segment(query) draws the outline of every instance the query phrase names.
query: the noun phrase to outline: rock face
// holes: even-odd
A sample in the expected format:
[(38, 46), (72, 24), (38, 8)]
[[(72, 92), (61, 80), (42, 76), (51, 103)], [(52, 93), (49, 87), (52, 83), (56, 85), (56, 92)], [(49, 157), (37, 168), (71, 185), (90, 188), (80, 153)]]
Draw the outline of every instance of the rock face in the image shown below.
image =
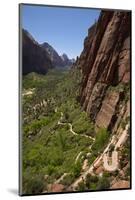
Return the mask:
[(22, 69), (23, 75), (27, 74), (31, 72), (35, 72), (39, 73), (44, 74), (48, 71), (48, 69), (53, 67), (52, 63), (47, 52), (40, 46), (26, 30), (22, 30)]
[(121, 180), (119, 181), (118, 181), (112, 185), (111, 189), (115, 189), (122, 188), (120, 189), (124, 188), (122, 189), (129, 188), (130, 188), (130, 185), (129, 181)]
[(40, 45), (38, 42), (36, 42), (29, 32), (23, 29), (22, 32), (22, 69), (23, 75), (25, 75), (31, 72), (36, 72), (42, 74), (46, 74), (48, 70), (49, 69), (55, 67), (61, 67), (70, 66), (72, 65), (74, 61), (73, 59), (69, 59), (67, 55), (65, 54), (64, 54), (61, 56), (59, 56), (59, 55), (53, 47), (47, 43), (46, 42)]
[(60, 66), (60, 67), (64, 66), (63, 61), (59, 55), (53, 47), (46, 42), (41, 45), (46, 51), (47, 51), (54, 66)]
[(111, 125), (112, 118), (114, 113), (116, 112), (117, 106), (119, 102), (119, 97), (120, 99), (119, 95), (121, 95), (117, 92), (115, 91), (113, 92), (109, 92), (105, 97), (102, 103), (102, 104), (101, 108), (96, 117), (96, 125), (100, 127), (104, 127), (105, 128), (110, 126), (108, 125)]
[(60, 184), (51, 184), (48, 188), (49, 191), (52, 192), (62, 192), (64, 189), (64, 185)]
[(118, 120), (122, 108), (123, 112), (121, 115), (121, 121), (123, 116), (127, 109), (127, 102), (130, 97), (130, 89), (129, 85), (130, 79), (130, 38), (131, 30), (130, 23), (131, 13), (126, 11), (125, 12), (115, 11), (102, 11), (98, 20), (93, 26), (89, 29), (88, 34), (84, 42), (84, 48), (80, 56), (76, 61), (75, 66), (81, 69), (83, 78), (82, 81), (82, 85), (80, 91), (80, 101), (83, 108), (90, 116), (93, 121), (95, 121), (98, 127), (113, 128)]
[(69, 59), (67, 55), (66, 54), (62, 54), (61, 58), (63, 62), (63, 65), (66, 66), (70, 66), (74, 63), (74, 59)]
[(70, 60), (66, 54), (63, 54), (61, 57), (54, 48), (46, 42), (40, 45), (47, 51), (50, 58), (52, 62), (55, 67), (60, 67), (71, 66), (73, 64), (73, 60), (72, 59)]

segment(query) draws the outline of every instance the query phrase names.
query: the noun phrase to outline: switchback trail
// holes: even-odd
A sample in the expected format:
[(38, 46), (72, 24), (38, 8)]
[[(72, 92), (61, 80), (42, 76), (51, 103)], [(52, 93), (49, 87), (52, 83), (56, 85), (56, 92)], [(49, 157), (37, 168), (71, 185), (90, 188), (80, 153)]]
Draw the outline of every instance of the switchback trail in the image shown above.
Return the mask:
[[(88, 170), (83, 173), (69, 188), (73, 190), (75, 190), (79, 183), (83, 180), (85, 180), (87, 175), (89, 174), (93, 174), (93, 169), (97, 166), (98, 166), (102, 159), (103, 159), (103, 166), (105, 170), (110, 171), (116, 171), (114, 170), (118, 169), (118, 148), (120, 148), (125, 142), (128, 136), (129, 123), (128, 125), (127, 123), (125, 130), (124, 130), (119, 138), (119, 139), (116, 143), (116, 138), (113, 136), (111, 140), (101, 155), (97, 157), (93, 163), (91, 165)], [(112, 158), (111, 156), (112, 162), (112, 163), (110, 166), (108, 163), (109, 158), (108, 153), (109, 149), (111, 144), (115, 145), (114, 151), (112, 153)]]
[[(72, 134), (77, 136), (78, 135), (84, 137), (86, 137), (94, 141), (95, 141), (95, 138), (92, 137), (84, 134), (85, 135), (81, 135), (77, 133), (74, 131), (73, 132), (72, 124), (70, 123), (65, 123), (61, 122), (63, 118), (63, 112), (61, 112), (61, 115), (59, 120), (58, 121), (58, 125), (68, 125), (69, 127), (69, 129)], [(66, 175), (70, 174), (68, 173), (64, 173), (58, 180), (57, 179), (55, 183), (58, 183), (64, 179)], [(75, 160), (75, 164), (77, 162), (79, 158), (82, 153), (82, 151), (80, 151), (77, 156)], [(56, 107), (55, 112), (57, 112), (57, 108)], [(84, 165), (83, 166), (85, 165), (85, 159), (84, 161)], [(91, 144), (90, 148), (92, 146)]]
[(61, 116), (58, 122), (58, 125), (68, 125), (69, 127), (70, 132), (74, 135), (77, 135), (88, 138), (94, 141), (95, 141), (95, 138), (92, 137), (85, 134), (79, 134), (73, 131), (73, 128), (71, 123), (64, 123), (60, 121), (63, 119), (63, 112), (61, 112)]
[[(93, 174), (93, 169), (97, 166), (98, 166), (101, 161), (103, 160), (103, 166), (105, 170), (110, 172), (114, 171), (118, 169), (119, 160), (118, 159), (118, 150), (125, 142), (128, 136), (128, 134), (129, 124), (127, 124), (124, 131), (123, 131), (118, 140), (116, 139), (114, 135), (112, 136), (111, 140), (108, 144), (101, 155), (97, 157), (88, 169), (82, 173), (80, 177), (69, 187), (70, 189), (75, 190), (75, 189), (82, 180), (85, 180), (87, 175), (89, 174)], [(70, 132), (74, 135), (80, 135), (73, 131), (72, 124), (70, 123), (65, 123), (61, 122), (63, 118), (63, 114), (61, 111), (61, 116), (58, 122), (58, 125), (66, 125), (68, 124)], [(114, 145), (114, 151), (112, 151), (112, 154), (110, 158), (109, 156), (109, 151), (110, 145)], [(81, 136), (89, 138), (95, 141), (95, 138), (90, 137), (92, 136), (85, 135), (81, 135)], [(76, 159), (78, 159), (78, 156), (83, 152), (79, 152), (79, 153)], [(60, 180), (66, 176), (61, 175), (63, 176), (59, 178), (61, 179)], [(111, 163), (110, 165), (108, 161), (111, 159)]]
[(118, 153), (117, 149), (121, 147), (122, 143), (123, 145), (126, 140), (128, 136), (128, 134), (129, 124), (127, 124), (125, 128), (125, 129), (121, 135), (119, 139), (115, 145), (114, 151), (112, 151), (112, 153), (111, 164), (107, 164), (109, 163), (108, 161), (110, 157), (109, 158), (109, 153), (105, 153), (103, 156), (103, 164), (104, 168), (108, 171), (116, 171), (114, 170), (118, 169)]

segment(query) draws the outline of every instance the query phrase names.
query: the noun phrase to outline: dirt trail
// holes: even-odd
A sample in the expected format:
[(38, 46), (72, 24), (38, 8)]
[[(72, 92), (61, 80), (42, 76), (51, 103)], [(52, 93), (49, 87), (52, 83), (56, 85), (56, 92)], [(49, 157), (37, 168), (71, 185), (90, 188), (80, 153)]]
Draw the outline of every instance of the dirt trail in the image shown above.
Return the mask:
[(74, 131), (73, 130), (72, 124), (70, 123), (64, 123), (60, 121), (63, 119), (63, 114), (61, 111), (61, 116), (58, 122), (58, 125), (68, 125), (69, 127), (70, 132), (74, 135), (77, 135), (91, 139), (94, 141), (95, 141), (95, 138), (92, 137), (85, 134), (79, 134)]
[(33, 94), (35, 90), (35, 88), (31, 88), (33, 89), (25, 90), (24, 91), (22, 94), (22, 96), (29, 96)]
[(106, 154), (104, 154), (103, 159), (103, 165), (106, 170), (112, 172), (112, 171), (116, 171), (118, 168), (118, 152), (117, 151), (113, 151), (112, 154), (111, 160), (111, 164), (109, 164), (108, 159), (109, 161), (109, 157), (108, 153)]
[[(95, 138), (93, 138), (90, 136), (84, 134), (84, 135), (77, 134), (77, 133), (73, 131), (72, 124), (70, 123), (65, 123), (61, 122), (63, 119), (63, 114), (61, 111), (61, 115), (59, 120), (58, 121), (58, 125), (68, 125), (69, 127), (70, 132), (74, 135), (78, 135), (84, 137), (86, 137), (93, 140), (94, 142), (95, 140)], [(58, 180), (57, 179), (55, 183), (58, 183), (64, 179), (64, 178), (67, 174), (68, 173), (64, 173)], [(77, 162), (79, 158), (82, 153), (82, 151), (80, 151), (77, 156), (75, 160), (75, 164)], [(84, 163), (82, 168), (86, 168), (86, 163), (85, 162), (87, 161), (84, 160)], [(56, 107), (55, 112), (57, 112), (57, 108)], [(91, 144), (90, 148), (92, 146)]]
[[(102, 159), (103, 159), (103, 165), (105, 169), (105, 170), (110, 171), (116, 171), (114, 170), (118, 169), (118, 154), (117, 150), (126, 140), (128, 136), (128, 134), (129, 124), (127, 124), (125, 129), (122, 133), (117, 142), (116, 144), (116, 139), (114, 135), (111, 140), (112, 141), (110, 141), (105, 149), (101, 155), (95, 159), (95, 160), (91, 165), (88, 170), (83, 173), (70, 187), (70, 189), (75, 190), (75, 189), (81, 181), (86, 179), (86, 177), (88, 174), (92, 174), (93, 172), (94, 167), (98, 166)], [(114, 144), (115, 146), (114, 151), (112, 153), (112, 164), (110, 165), (109, 166), (108, 161), (110, 158), (108, 154), (109, 148), (111, 144)]]
[(82, 151), (80, 151), (76, 157), (75, 162), (76, 164), (78, 160), (82, 153)]
[[(128, 136), (128, 134), (129, 124), (127, 124), (125, 129), (122, 133), (117, 142), (117, 138), (114, 136), (112, 136), (112, 137), (106, 148), (104, 150), (102, 154), (95, 159), (95, 160), (87, 170), (81, 174), (81, 175), (70, 187), (70, 189), (75, 190), (75, 189), (82, 180), (85, 180), (87, 175), (89, 174), (93, 174), (93, 169), (100, 164), (100, 163), (103, 159), (103, 165), (104, 169), (111, 172), (112, 171), (114, 171), (118, 169), (118, 153), (117, 149), (120, 148), (121, 145), (124, 144)], [(72, 134), (74, 135), (78, 135), (77, 133), (73, 131), (71, 123), (62, 123), (61, 121), (63, 118), (63, 114), (61, 111), (61, 116), (59, 122), (58, 120), (58, 124), (63, 125), (64, 125), (68, 124), (70, 129), (69, 129)], [(109, 155), (109, 151), (110, 145), (115, 145), (114, 150), (112, 153), (112, 155), (110, 159)], [(81, 135), (81, 136), (89, 138), (95, 141), (95, 138), (93, 138), (90, 136), (85, 135)], [(81, 152), (79, 152), (79, 153), (76, 159), (78, 159), (78, 156), (80, 156)], [(111, 164), (110, 165), (108, 161), (111, 159)], [(64, 174), (61, 178), (59, 179), (64, 178)]]
[(68, 175), (70, 173), (64, 173), (60, 178), (55, 181), (55, 184), (57, 184), (61, 182), (64, 178), (64, 177)]
[(103, 164), (104, 168), (108, 171), (116, 171), (114, 170), (118, 169), (118, 154), (117, 149), (121, 147), (122, 144), (124, 144), (128, 136), (128, 134), (129, 124), (127, 124), (125, 129), (122, 133), (119, 139), (115, 145), (114, 151), (112, 153), (111, 162), (112, 160), (111, 164), (107, 164), (109, 163), (108, 160), (110, 159), (109, 154), (109, 153), (104, 154), (103, 159)]

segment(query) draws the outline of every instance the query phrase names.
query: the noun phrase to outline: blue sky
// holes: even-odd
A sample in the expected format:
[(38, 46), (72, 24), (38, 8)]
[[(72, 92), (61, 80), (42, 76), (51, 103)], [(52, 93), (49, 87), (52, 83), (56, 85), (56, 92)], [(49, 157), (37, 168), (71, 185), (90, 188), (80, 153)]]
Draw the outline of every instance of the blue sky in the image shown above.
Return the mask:
[(76, 56), (79, 56), (83, 48), (83, 45), (84, 39), (87, 35), (88, 31), (88, 28), (94, 23), (96, 19), (98, 19), (101, 10), (91, 9), (69, 8), (52, 7), (38, 6), (27, 5), (23, 5), (22, 8), (22, 26), (23, 28), (28, 30), (35, 39), (37, 41), (40, 43), (47, 42), (54, 47), (59, 54), (66, 53), (69, 57), (70, 58), (76, 58)]

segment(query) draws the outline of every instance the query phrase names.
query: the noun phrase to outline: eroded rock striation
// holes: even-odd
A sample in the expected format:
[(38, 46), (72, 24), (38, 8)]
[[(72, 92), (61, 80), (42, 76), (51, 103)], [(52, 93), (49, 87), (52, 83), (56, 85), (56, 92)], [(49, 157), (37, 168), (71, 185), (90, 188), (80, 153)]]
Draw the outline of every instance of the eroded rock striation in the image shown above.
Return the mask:
[(118, 126), (124, 115), (126, 119), (129, 115), (130, 110), (129, 108), (130, 100), (129, 102), (130, 94), (130, 54), (130, 31), (131, 13), (127, 11), (123, 12), (117, 11), (102, 11), (98, 20), (93, 26), (89, 29), (88, 34), (84, 42), (84, 48), (80, 56), (74, 65), (81, 69), (83, 78), (82, 79), (82, 84), (80, 94), (80, 101), (83, 108), (89, 114), (91, 118), (95, 123), (97, 127), (104, 127), (112, 130), (116, 125)]

